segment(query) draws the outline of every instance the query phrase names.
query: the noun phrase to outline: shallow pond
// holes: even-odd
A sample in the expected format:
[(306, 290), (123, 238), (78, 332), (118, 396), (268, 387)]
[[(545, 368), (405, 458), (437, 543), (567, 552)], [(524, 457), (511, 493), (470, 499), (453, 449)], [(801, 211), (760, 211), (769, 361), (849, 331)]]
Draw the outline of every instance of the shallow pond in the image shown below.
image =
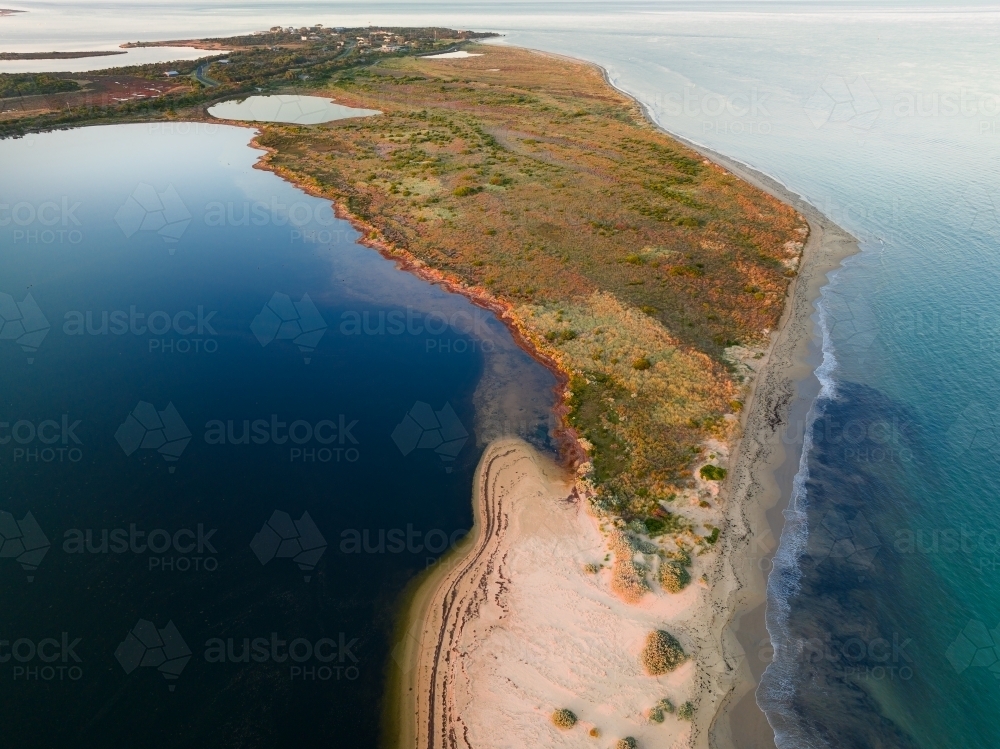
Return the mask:
[(365, 117), (381, 114), (378, 110), (355, 108), (339, 105), (324, 97), (297, 95), (269, 95), (267, 96), (252, 96), (242, 100), (227, 101), (210, 107), (208, 111), (212, 116), (221, 119), (255, 122), (270, 122), (309, 125), (356, 117)]

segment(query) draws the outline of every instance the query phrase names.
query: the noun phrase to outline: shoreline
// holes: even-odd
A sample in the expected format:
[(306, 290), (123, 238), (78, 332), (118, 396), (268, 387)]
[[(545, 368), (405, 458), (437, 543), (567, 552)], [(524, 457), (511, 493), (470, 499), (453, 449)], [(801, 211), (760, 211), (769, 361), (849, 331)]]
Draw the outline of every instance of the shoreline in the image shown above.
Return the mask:
[(753, 662), (747, 651), (768, 635), (765, 623), (767, 572), (783, 528), (783, 511), (790, 499), (792, 480), (798, 468), (802, 443), (786, 444), (781, 435), (793, 414), (802, 423), (818, 392), (814, 346), (817, 333), (813, 316), (823, 288), (844, 260), (860, 251), (857, 239), (779, 181), (747, 165), (661, 127), (643, 103), (611, 82), (607, 69), (595, 64), (608, 85), (637, 104), (649, 124), (740, 178), (796, 209), (806, 218), (810, 229), (796, 276), (790, 286), (784, 311), (750, 389), (741, 420), (741, 433), (732, 443), (722, 550), (716, 572), (733, 576), (733, 587), (724, 590), (717, 584), (712, 589), (714, 602), (730, 614), (716, 636), (730, 682), (709, 722), (698, 721), (692, 744), (733, 749), (775, 748), (773, 733), (754, 697), (765, 663), (762, 659)]
[(394, 262), (399, 270), (409, 273), (424, 281), (466, 298), (474, 305), (494, 314), (511, 334), (516, 344), (533, 359), (551, 372), (556, 377), (554, 415), (559, 426), (554, 435), (561, 463), (566, 469), (574, 470), (589, 459), (567, 417), (570, 410), (565, 396), (572, 376), (559, 363), (537, 346), (523, 324), (514, 313), (514, 305), (497, 297), (483, 288), (470, 286), (446, 273), (430, 267), (407, 251), (394, 247), (381, 239), (378, 229), (353, 215), (341, 201), (332, 199), (316, 186), (295, 178), (283, 167), (274, 166), (270, 161), (275, 150), (259, 143), (261, 132), (250, 123), (214, 118), (207, 114), (207, 103), (204, 110), (210, 121), (241, 127), (248, 127), (256, 132), (248, 145), (266, 153), (255, 163), (254, 168), (269, 171), (310, 195), (331, 201), (337, 218), (347, 221), (359, 234), (357, 243), (376, 251), (385, 258)]
[[(479, 609), (489, 604), (489, 587), (499, 579), (502, 589), (510, 550), (511, 523), (515, 525), (518, 512), (528, 499), (552, 494), (552, 485), (560, 480), (543, 466), (545, 459), (519, 439), (498, 439), (488, 445), (477, 466), (473, 489), (474, 526), (461, 544), (439, 560), (429, 573), (415, 580), (399, 620), (392, 656), (394, 661), (386, 688), (383, 720), (385, 745), (421, 749), (456, 745), (448, 737), (454, 734), (453, 721), (462, 721), (457, 712), (453, 714), (456, 671), (461, 671), (459, 656), (466, 625), (478, 618)], [(571, 491), (567, 502), (580, 499)], [(567, 492), (573, 479), (566, 475)], [(527, 489), (521, 484), (527, 478)]]
[[(796, 208), (809, 222), (810, 234), (780, 322), (753, 386), (742, 423), (743, 433), (733, 444), (729, 501), (726, 506), (727, 526), (742, 531), (738, 538), (729, 533), (722, 563), (750, 572), (726, 598), (730, 619), (722, 633), (722, 652), (738, 660), (750, 661), (738, 632), (768, 638), (765, 622), (767, 572), (784, 525), (783, 511), (789, 501), (803, 446), (800, 440), (788, 445), (783, 437), (794, 416), (803, 422), (820, 389), (816, 376), (818, 332), (815, 321), (816, 306), (832, 272), (836, 271), (845, 259), (861, 251), (857, 239), (776, 180), (748, 166), (681, 138), (688, 145), (738, 176)], [(752, 668), (750, 682), (735, 683), (713, 718), (708, 734), (721, 745), (741, 749), (774, 745), (774, 736), (767, 723), (753, 725), (758, 731), (766, 727), (769, 734), (747, 741), (748, 726), (732, 725), (737, 716), (752, 723), (755, 710), (763, 718), (754, 696), (760, 677)], [(737, 692), (740, 688), (750, 704), (741, 707)], [(758, 659), (760, 671), (767, 665)]]

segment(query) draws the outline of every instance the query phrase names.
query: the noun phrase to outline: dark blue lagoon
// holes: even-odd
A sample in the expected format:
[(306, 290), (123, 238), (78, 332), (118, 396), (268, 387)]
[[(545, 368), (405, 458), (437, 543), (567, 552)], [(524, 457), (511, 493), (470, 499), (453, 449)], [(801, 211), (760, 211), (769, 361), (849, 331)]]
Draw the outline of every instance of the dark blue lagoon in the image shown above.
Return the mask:
[(384, 684), (392, 665), (392, 630), (405, 587), (463, 536), (471, 524), (471, 484), (477, 460), (489, 438), (514, 432), (549, 450), (554, 377), (524, 353), (496, 318), (462, 298), (419, 280), (355, 241), (356, 231), (333, 215), (330, 205), (259, 169), (248, 129), (202, 125), (126, 125), (53, 133), (0, 143), (0, 690), (5, 709), (4, 743), (21, 746), (373, 746), (377, 741)]

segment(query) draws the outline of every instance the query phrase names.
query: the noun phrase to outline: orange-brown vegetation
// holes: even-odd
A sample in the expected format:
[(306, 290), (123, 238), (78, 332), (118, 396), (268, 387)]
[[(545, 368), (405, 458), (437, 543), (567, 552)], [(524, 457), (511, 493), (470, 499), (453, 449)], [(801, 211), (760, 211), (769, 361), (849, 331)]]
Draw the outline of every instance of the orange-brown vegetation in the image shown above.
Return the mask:
[(369, 239), (445, 273), (470, 294), (509, 304), (509, 317), (528, 342), (568, 373), (570, 419), (590, 453), (589, 478), (596, 490), (595, 509), (615, 516), (675, 527), (669, 501), (691, 480), (690, 466), (707, 436), (726, 436), (739, 389), (722, 354), (729, 345), (760, 346), (780, 317), (790, 279), (789, 247), (801, 248), (805, 220), (797, 212), (696, 154), (648, 124), (635, 104), (606, 84), (599, 71), (585, 64), (518, 49), (478, 45), (473, 50), (483, 56), (451, 60), (399, 57), (342, 74), (320, 90), (340, 103), (381, 110), (383, 115), (313, 127), (264, 126), (259, 142), (270, 149), (270, 167), (335, 201), (375, 233)]

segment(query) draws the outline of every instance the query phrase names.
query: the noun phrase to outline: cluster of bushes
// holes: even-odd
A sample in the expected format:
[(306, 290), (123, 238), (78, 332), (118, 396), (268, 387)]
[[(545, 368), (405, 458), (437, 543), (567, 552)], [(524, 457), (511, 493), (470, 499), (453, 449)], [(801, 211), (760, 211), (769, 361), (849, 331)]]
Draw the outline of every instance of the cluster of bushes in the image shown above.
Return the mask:
[(675, 714), (680, 720), (692, 720), (695, 712), (694, 704), (690, 701), (686, 701), (679, 708), (675, 708), (671, 700), (664, 698), (659, 701), (654, 707), (650, 709), (648, 715), (651, 722), (660, 723), (664, 721), (667, 714)]
[(644, 594), (650, 590), (645, 578), (645, 570), (633, 560), (636, 550), (635, 543), (631, 537), (626, 534), (616, 530), (610, 535), (609, 546), (614, 556), (611, 585), (612, 590), (624, 600), (630, 603), (638, 602)]
[(35, 95), (61, 93), (80, 90), (79, 84), (72, 80), (64, 79), (44, 73), (42, 74), (0, 74), (0, 98), (6, 98)]
[(689, 552), (683, 549), (666, 553), (660, 564), (658, 572), (658, 580), (662, 588), (672, 593), (678, 593), (690, 583), (691, 577), (689, 570), (692, 562)]
[(671, 700), (664, 698), (659, 701), (649, 712), (649, 718), (652, 722), (661, 723), (664, 721), (666, 715), (675, 713), (676, 709)]

